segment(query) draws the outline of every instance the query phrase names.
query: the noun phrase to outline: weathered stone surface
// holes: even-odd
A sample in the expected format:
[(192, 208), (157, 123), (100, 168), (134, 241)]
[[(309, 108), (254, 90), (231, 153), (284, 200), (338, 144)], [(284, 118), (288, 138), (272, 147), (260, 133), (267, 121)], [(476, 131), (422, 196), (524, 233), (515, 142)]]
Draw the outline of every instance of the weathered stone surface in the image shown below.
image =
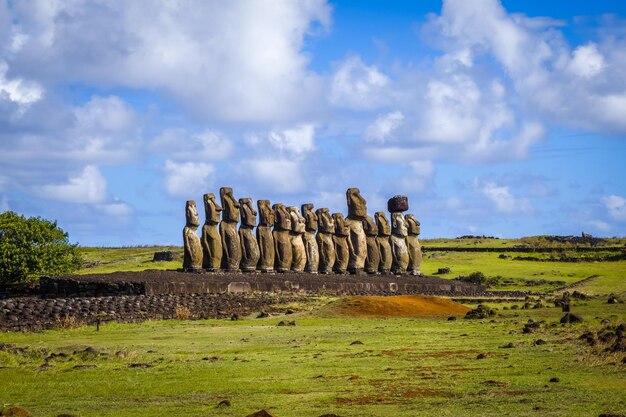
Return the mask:
[(367, 248), (366, 237), (363, 226), (363, 220), (367, 217), (366, 201), (360, 194), (359, 188), (349, 188), (346, 192), (347, 203), (348, 207), (348, 216), (345, 221), (348, 231), (348, 239), (349, 257), (348, 270), (352, 273), (359, 273), (364, 270), (367, 253)]
[(304, 244), (303, 236), (305, 232), (305, 219), (301, 215), (297, 207), (292, 206), (288, 208), (291, 220), (291, 228), (290, 239), (292, 247), (292, 257), (291, 272), (303, 272), (306, 265), (307, 256), (306, 258), (306, 250)]
[(290, 270), (292, 262), (292, 244), (290, 236), (291, 230), (291, 217), (287, 208), (281, 202), (273, 205), (275, 220), (273, 233), (273, 237), (275, 246), (275, 269), (279, 272), (286, 272)]
[(407, 211), (409, 209), (408, 202), (408, 197), (400, 195), (396, 195), (388, 200), (388, 210), (390, 213)]
[(243, 198), (239, 199), (241, 220), (241, 224), (239, 230), (239, 235), (241, 243), (241, 247), (242, 253), (240, 266), (243, 272), (255, 272), (260, 256), (259, 246), (253, 231), (256, 224), (256, 219), (257, 213), (253, 207), (252, 198)]
[(242, 255), (241, 250), (241, 244), (237, 228), (237, 224), (239, 220), (239, 202), (234, 198), (232, 188), (223, 186), (220, 190), (221, 203), (223, 208), (222, 215), (222, 220), (220, 224), (220, 232), (222, 240), (223, 251), (222, 268), (231, 271), (235, 271), (239, 270)]
[(263, 272), (271, 272), (274, 270), (275, 256), (275, 252), (274, 241), (271, 228), (274, 226), (274, 212), (271, 207), (269, 200), (258, 200), (257, 205), (259, 213), (259, 224), (256, 230), (257, 242), (259, 246), (260, 257), (258, 267)]
[(341, 274), (346, 273), (350, 256), (348, 244), (349, 229), (345, 223), (345, 219), (341, 213), (333, 213), (332, 216), (335, 226), (335, 233), (333, 236), (333, 240), (335, 247), (335, 257), (336, 255), (335, 263), (333, 267), (334, 272)]
[(391, 214), (392, 228), (392, 233), (390, 239), (393, 257), (392, 272), (396, 274), (401, 274), (406, 273), (409, 261), (409, 255), (406, 240), (408, 233), (407, 223), (402, 213), (397, 212)]
[(316, 234), (318, 227), (318, 218), (314, 210), (314, 205), (310, 203), (301, 205), (301, 213), (305, 220), (305, 232), (303, 236), (304, 244), (305, 245), (306, 259), (305, 272), (317, 273), (319, 266), (319, 249), (316, 240)]
[(423, 259), (422, 255), (421, 246), (419, 242), (418, 237), (421, 231), (420, 228), (420, 222), (416, 220), (413, 214), (407, 214), (405, 218), (408, 228), (408, 234), (406, 239), (409, 256), (409, 263), (407, 269), (408, 272), (413, 275), (421, 275), (421, 267)]
[(380, 266), (380, 249), (377, 241), (378, 231), (377, 225), (372, 217), (368, 216), (363, 220), (363, 226), (366, 237), (367, 255), (365, 263), (365, 272), (369, 274), (377, 274)]
[(195, 201), (190, 200), (186, 202), (186, 225), (183, 230), (184, 255), (183, 260), (183, 269), (188, 270), (202, 270), (202, 249), (199, 237), (196, 232), (200, 223)]
[(319, 208), (316, 212), (318, 219), (319, 227), (316, 239), (319, 251), (320, 258), (319, 263), (319, 272), (326, 274), (331, 273), (335, 262), (335, 248), (333, 238), (335, 230), (334, 222), (329, 212), (328, 208)]
[(378, 231), (378, 237), (376, 238), (379, 248), (380, 258), (379, 271), (383, 274), (388, 274), (391, 269), (393, 261), (393, 256), (391, 248), (390, 240), (391, 231), (388, 220), (384, 212), (375, 212), (375, 218)]
[(220, 214), (223, 208), (216, 202), (214, 193), (208, 193), (203, 196), (205, 212), (205, 223), (202, 230), (203, 265), (203, 267), (206, 271), (218, 271), (221, 267), (223, 249), (222, 244), (222, 239), (219, 230)]

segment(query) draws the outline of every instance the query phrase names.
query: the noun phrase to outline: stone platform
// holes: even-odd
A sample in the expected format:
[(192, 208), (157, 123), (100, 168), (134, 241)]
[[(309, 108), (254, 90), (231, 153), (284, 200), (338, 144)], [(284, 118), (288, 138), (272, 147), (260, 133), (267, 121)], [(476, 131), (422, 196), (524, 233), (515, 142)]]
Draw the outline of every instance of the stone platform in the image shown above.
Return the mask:
[(487, 292), (483, 286), (431, 276), (361, 275), (318, 275), (306, 273), (277, 273), (273, 274), (257, 273), (187, 273), (175, 271), (156, 271), (120, 272), (108, 274), (72, 275), (57, 277), (42, 277), (40, 284), (40, 295), (44, 298), (77, 297), (94, 297), (130, 295), (191, 294), (249, 293), (256, 292), (305, 294), (316, 295), (386, 295), (419, 294), (457, 296), (472, 296), (483, 295)]

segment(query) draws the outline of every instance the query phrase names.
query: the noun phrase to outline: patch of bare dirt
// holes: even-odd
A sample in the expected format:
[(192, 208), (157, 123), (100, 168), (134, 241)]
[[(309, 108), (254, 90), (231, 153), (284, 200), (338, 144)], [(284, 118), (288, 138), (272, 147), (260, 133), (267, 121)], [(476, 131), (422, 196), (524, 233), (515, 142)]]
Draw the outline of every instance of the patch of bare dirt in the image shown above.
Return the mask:
[(449, 299), (432, 296), (410, 295), (402, 295), (400, 296), (357, 296), (347, 297), (329, 305), (326, 310), (328, 314), (344, 317), (412, 317), (462, 315), (471, 309)]

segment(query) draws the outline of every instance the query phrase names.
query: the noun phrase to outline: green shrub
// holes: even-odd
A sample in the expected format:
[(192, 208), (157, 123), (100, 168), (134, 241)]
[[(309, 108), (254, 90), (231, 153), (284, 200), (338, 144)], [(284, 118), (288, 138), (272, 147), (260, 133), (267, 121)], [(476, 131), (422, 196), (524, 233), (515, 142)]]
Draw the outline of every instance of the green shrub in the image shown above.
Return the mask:
[(41, 275), (58, 275), (71, 272), (79, 268), (81, 263), (76, 246), (69, 243), (68, 234), (58, 227), (56, 221), (52, 222), (38, 217), (26, 218), (11, 211), (0, 214), (0, 285), (34, 282)]

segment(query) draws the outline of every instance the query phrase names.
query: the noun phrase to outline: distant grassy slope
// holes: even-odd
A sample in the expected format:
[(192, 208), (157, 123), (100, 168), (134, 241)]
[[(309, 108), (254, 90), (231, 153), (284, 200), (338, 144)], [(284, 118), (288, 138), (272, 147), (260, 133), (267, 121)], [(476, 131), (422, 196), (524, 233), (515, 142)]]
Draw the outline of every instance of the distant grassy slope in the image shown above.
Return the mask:
[[(107, 273), (119, 271), (141, 271), (151, 269), (165, 270), (168, 269), (176, 269), (182, 267), (182, 248), (173, 246), (144, 246), (140, 247), (110, 248), (103, 248), (83, 247), (79, 248), (80, 254), (83, 259), (85, 267), (81, 268), (77, 273), (80, 274), (103, 273)], [(180, 259), (175, 261), (167, 262), (153, 262), (153, 256), (155, 252), (170, 250), (180, 254)]]

